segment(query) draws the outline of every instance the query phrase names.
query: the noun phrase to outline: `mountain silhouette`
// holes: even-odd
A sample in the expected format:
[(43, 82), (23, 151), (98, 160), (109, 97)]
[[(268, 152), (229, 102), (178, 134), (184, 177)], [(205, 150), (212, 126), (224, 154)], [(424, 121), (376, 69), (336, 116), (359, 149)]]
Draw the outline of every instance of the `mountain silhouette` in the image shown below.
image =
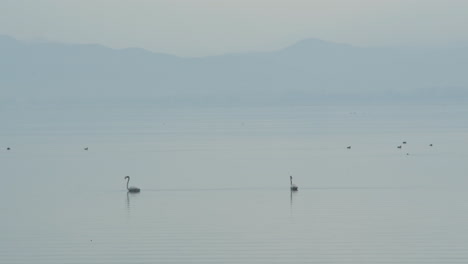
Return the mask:
[(276, 103), (287, 102), (292, 103), (339, 99), (346, 100), (373, 98), (393, 99), (398, 98), (459, 98), (468, 96), (468, 49), (463, 47), (455, 48), (401, 48), (359, 47), (313, 39), (304, 40), (278, 51), (235, 54), (197, 58), (185, 58), (134, 48), (116, 50), (99, 45), (86, 45), (19, 41), (8, 36), (0, 36), (0, 90), (4, 100), (19, 98), (43, 100), (54, 99), (96, 100), (106, 98), (121, 100), (128, 99), (196, 103)]

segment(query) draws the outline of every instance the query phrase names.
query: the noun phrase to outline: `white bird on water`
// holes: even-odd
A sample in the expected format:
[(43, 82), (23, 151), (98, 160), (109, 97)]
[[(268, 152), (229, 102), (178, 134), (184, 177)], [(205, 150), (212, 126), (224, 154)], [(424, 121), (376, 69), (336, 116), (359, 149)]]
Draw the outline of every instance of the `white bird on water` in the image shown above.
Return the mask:
[(129, 176), (125, 176), (124, 180), (125, 179), (127, 179), (127, 188), (128, 192), (135, 193), (141, 192), (140, 191), (140, 189), (136, 187), (130, 186), (130, 187), (128, 186), (129, 184), (130, 177)]
[(292, 176), (290, 176), (290, 187), (291, 191), (298, 191), (298, 186), (296, 186), (296, 185), (292, 183)]

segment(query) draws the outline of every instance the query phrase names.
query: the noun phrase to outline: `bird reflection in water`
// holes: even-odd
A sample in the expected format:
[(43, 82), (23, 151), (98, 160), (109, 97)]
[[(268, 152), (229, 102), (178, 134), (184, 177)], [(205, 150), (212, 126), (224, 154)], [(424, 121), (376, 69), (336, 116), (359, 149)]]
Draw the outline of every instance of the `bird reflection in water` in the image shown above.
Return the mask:
[(129, 191), (129, 192), (126, 193), (126, 206), (128, 211), (130, 211), (131, 206), (130, 203), (131, 199), (132, 199), (139, 195), (138, 193), (134, 193)]
[(295, 198), (292, 198), (298, 194), (298, 193), (299, 192), (290, 190), (290, 217), (293, 217), (294, 213), (293, 215), (293, 199)]
[(127, 203), (127, 209), (129, 212), (130, 208), (130, 198), (129, 197), (130, 193), (128, 191), (126, 195), (127, 195), (127, 201), (126, 199)]
[(290, 192), (290, 203), (291, 207), (293, 203), (293, 196), (297, 195), (297, 192), (292, 190)]

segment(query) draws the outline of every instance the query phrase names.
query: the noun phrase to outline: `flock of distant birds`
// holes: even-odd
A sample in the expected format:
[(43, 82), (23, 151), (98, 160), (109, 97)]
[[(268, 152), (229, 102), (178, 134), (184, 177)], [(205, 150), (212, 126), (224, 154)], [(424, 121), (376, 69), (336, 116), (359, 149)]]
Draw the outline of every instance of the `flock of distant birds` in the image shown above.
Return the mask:
[[(138, 193), (141, 191), (140, 188), (132, 186), (129, 186), (130, 176), (125, 176), (124, 179), (127, 180), (126, 189), (127, 187), (128, 192), (133, 193)], [(298, 186), (294, 184), (293, 184), (292, 180), (293, 178), (294, 177), (290, 176), (290, 190), (293, 191), (298, 191)], [(402, 145), (398, 145), (397, 147), (398, 149), (402, 149)], [(86, 151), (90, 150), (89, 149), (87, 146), (83, 149)], [(406, 140), (401, 143), (403, 144), (407, 144)], [(5, 149), (7, 150), (11, 150), (10, 146)], [(432, 143), (428, 145), (431, 147), (434, 145)], [(347, 149), (351, 149), (351, 146), (347, 146)], [(408, 155), (409, 155), (409, 153), (405, 154)]]
[[(402, 149), (402, 145), (398, 145), (397, 147), (398, 149)], [(432, 142), (430, 145), (429, 143), (429, 147), (433, 147), (433, 146)], [(402, 144), (407, 144), (407, 142), (405, 141), (403, 141)], [(347, 146), (347, 149), (351, 149), (351, 146)], [(406, 155), (409, 155), (409, 153), (406, 153)]]

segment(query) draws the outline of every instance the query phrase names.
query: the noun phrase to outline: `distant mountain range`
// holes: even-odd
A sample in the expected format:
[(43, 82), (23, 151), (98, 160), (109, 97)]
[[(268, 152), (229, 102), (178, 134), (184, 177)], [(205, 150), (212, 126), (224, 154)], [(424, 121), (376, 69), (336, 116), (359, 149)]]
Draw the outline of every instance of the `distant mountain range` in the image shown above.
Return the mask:
[(315, 39), (304, 40), (280, 51), (237, 54), (197, 58), (184, 58), (151, 52), (136, 48), (117, 50), (98, 45), (72, 45), (68, 44), (23, 42), (7, 36), (0, 36), (0, 86), (1, 100), (142, 100), (164, 103), (218, 104), (267, 103), (304, 103), (328, 100), (365, 100), (382, 99), (389, 100), (405, 98), (415, 99), (468, 98), (468, 48), (367, 48), (327, 42)]

